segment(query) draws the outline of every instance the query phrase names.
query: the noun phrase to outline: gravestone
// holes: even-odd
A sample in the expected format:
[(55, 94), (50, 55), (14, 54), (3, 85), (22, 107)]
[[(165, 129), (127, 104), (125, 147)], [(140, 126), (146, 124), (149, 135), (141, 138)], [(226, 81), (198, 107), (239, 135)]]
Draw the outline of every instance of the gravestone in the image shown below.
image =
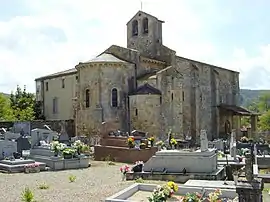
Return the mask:
[(44, 141), (46, 144), (50, 144), (55, 138), (58, 138), (58, 134), (54, 131), (44, 129), (40, 129), (36, 128), (31, 131), (31, 148), (33, 148), (35, 146), (41, 146), (41, 141)]
[(0, 140), (0, 159), (4, 159), (2, 158), (13, 156), (13, 153), (17, 152), (17, 143), (14, 141), (4, 140)]
[(21, 134), (19, 133), (15, 133), (8, 131), (7, 130), (4, 134), (5, 140), (10, 140), (15, 139), (15, 140), (19, 138), (20, 136), (21, 138)]
[(201, 152), (208, 151), (208, 142), (206, 130), (201, 130), (200, 137), (200, 147), (201, 145), (200, 149), (201, 147)]
[(231, 134), (230, 143), (230, 155), (235, 158), (233, 159), (236, 160), (237, 149), (236, 146), (236, 131), (237, 130), (233, 129)]
[(59, 142), (64, 143), (69, 143), (70, 141), (69, 136), (66, 131), (66, 124), (67, 123), (63, 122), (61, 124), (61, 131), (59, 137)]
[(22, 151), (25, 150), (30, 150), (31, 146), (31, 145), (28, 138), (27, 137), (23, 137), (21, 136), (16, 140), (17, 144), (17, 153), (18, 151), (21, 155), (22, 153)]

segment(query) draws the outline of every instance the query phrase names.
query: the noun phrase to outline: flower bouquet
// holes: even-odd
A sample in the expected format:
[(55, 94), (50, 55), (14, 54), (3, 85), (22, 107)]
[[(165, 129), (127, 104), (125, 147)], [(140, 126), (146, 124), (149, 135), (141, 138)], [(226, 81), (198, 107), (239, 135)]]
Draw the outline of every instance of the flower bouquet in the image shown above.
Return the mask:
[(151, 147), (153, 147), (154, 142), (155, 138), (152, 136), (153, 137), (149, 137), (148, 140), (150, 143)]
[(30, 163), (32, 164), (28, 164), (24, 166), (24, 171), (25, 173), (29, 173), (40, 172), (40, 166), (39, 168), (40, 164), (38, 163)]
[(128, 143), (129, 148), (134, 148), (135, 144), (135, 141), (133, 137), (129, 137), (127, 140), (127, 145)]
[(72, 145), (72, 147), (76, 150), (78, 155), (80, 155), (82, 151), (84, 145), (85, 144), (80, 141), (80, 140), (76, 140)]
[(75, 156), (76, 150), (73, 148), (66, 148), (62, 151), (64, 159), (69, 159), (73, 158), (74, 154)]
[(174, 149), (176, 147), (177, 143), (176, 139), (172, 138), (170, 141), (170, 143), (173, 147)]
[(156, 146), (158, 147), (158, 150), (164, 149), (162, 148), (165, 146), (164, 142), (160, 140), (161, 141), (156, 142)]
[(148, 201), (151, 202), (166, 202), (168, 198), (171, 198), (174, 193), (178, 191), (178, 187), (174, 182), (170, 181), (165, 185), (161, 186), (157, 186), (157, 187), (153, 192), (152, 196), (148, 198)]
[(140, 149), (146, 149), (146, 144), (144, 143), (140, 143)]
[(122, 174), (122, 180), (123, 182), (126, 176), (126, 173), (130, 171), (130, 167), (127, 165), (123, 165), (125, 166), (120, 167), (120, 171)]
[(60, 143), (57, 141), (53, 141), (50, 145), (51, 150), (54, 152), (54, 156), (57, 157), (61, 151), (62, 151), (68, 146), (64, 145), (66, 144)]

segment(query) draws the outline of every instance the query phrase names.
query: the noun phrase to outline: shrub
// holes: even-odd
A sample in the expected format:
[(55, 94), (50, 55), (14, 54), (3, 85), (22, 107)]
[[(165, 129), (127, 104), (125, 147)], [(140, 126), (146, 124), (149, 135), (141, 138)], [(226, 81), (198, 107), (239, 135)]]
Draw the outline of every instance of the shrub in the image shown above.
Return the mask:
[(32, 190), (29, 188), (27, 187), (23, 190), (22, 195), (22, 202), (34, 202), (34, 194)]
[(70, 174), (69, 179), (70, 184), (71, 182), (75, 182), (76, 180), (76, 176), (75, 175), (71, 175)]

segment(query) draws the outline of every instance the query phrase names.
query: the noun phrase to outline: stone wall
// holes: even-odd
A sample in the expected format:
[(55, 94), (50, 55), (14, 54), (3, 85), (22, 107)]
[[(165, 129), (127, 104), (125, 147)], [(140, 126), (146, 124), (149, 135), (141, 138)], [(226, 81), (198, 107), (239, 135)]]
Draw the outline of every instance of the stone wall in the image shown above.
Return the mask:
[[(60, 132), (61, 130), (61, 124), (62, 120), (47, 121), (41, 120), (35, 120), (30, 122), (31, 128), (31, 130), (37, 128), (44, 128), (44, 125), (48, 125), (53, 131)], [(71, 137), (75, 136), (75, 125), (74, 120), (65, 120), (66, 126), (66, 130), (69, 136)], [(13, 126), (14, 122), (0, 122), (0, 128), (9, 128)]]

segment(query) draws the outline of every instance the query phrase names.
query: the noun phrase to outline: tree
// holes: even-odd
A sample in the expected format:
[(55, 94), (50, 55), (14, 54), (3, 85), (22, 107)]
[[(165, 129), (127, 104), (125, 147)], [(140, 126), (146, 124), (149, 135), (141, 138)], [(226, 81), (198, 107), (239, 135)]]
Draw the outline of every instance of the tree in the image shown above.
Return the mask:
[(13, 111), (12, 111), (8, 97), (1, 93), (0, 94), (0, 120), (3, 121), (11, 121), (15, 119), (14, 114), (13, 116)]
[(261, 130), (264, 131), (270, 131), (270, 110), (268, 110), (268, 111), (261, 116), (260, 115), (259, 123), (260, 124), (258, 124)]
[(270, 93), (265, 93), (260, 96), (257, 104), (259, 112), (265, 112), (269, 110), (270, 110)]
[(26, 92), (26, 87), (24, 86), (23, 92), (19, 86), (17, 86), (17, 90), (16, 90), (15, 94), (11, 93), (10, 100), (11, 107), (13, 111), (14, 116), (16, 120), (28, 121), (36, 119), (35, 118), (35, 110), (34, 112), (35, 104), (35, 98), (34, 94)]

